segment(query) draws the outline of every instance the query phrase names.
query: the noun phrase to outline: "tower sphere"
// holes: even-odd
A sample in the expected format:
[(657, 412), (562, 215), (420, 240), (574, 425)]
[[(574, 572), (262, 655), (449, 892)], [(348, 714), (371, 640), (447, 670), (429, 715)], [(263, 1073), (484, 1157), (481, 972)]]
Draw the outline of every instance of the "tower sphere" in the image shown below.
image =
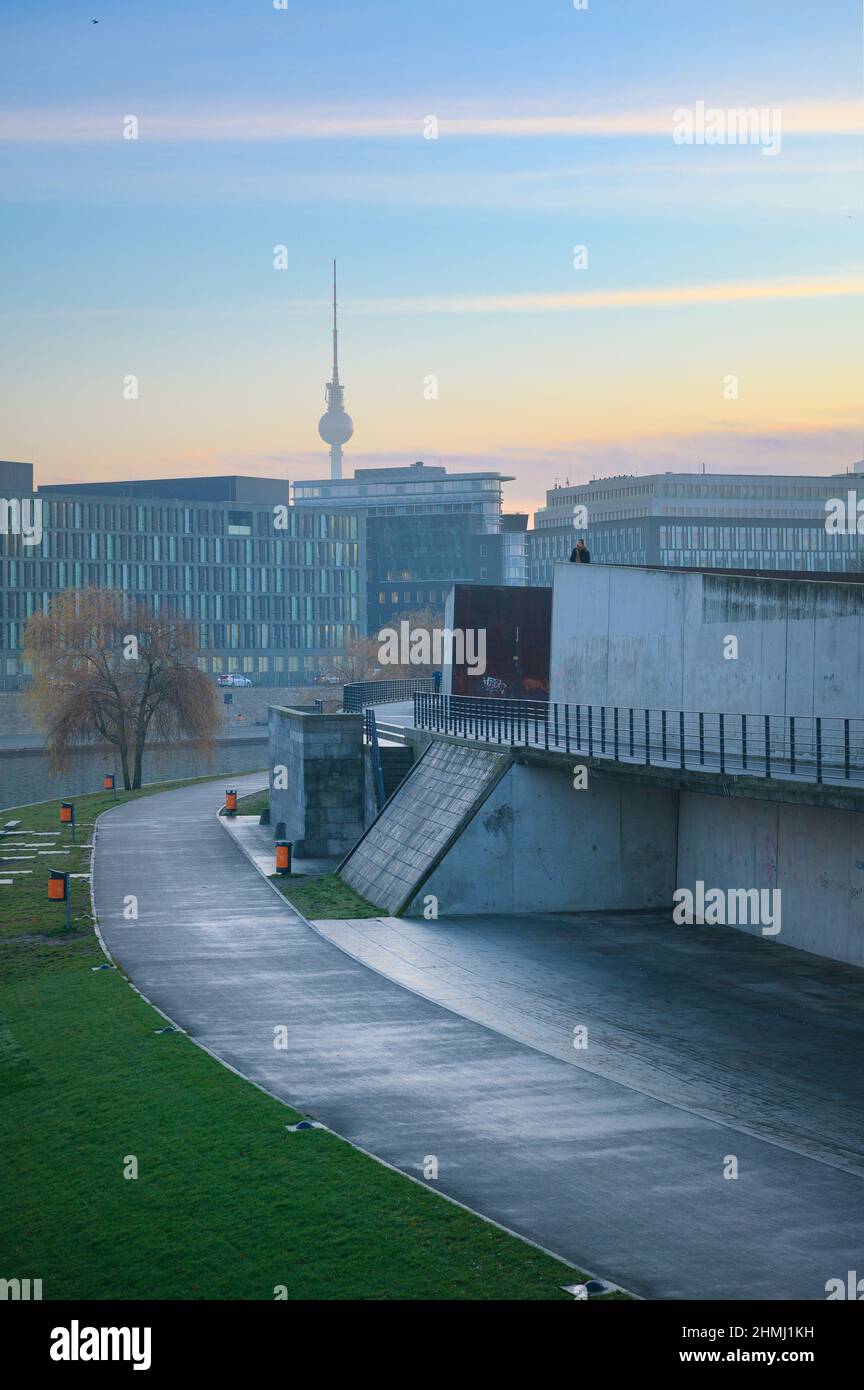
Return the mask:
[(318, 429), (321, 439), (330, 446), (336, 445), (341, 447), (351, 439), (354, 431), (353, 421), (344, 409), (335, 406), (328, 409), (320, 419)]

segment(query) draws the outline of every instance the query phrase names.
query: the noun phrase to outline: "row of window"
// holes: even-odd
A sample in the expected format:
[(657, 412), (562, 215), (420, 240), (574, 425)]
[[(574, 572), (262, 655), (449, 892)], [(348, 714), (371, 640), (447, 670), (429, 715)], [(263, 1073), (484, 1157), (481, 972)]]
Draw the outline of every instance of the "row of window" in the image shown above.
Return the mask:
[(501, 482), (497, 479), (466, 479), (453, 478), (445, 480), (400, 482), (364, 483), (350, 482), (319, 486), (295, 484), (294, 495), (296, 503), (324, 497), (327, 501), (339, 499), (346, 505), (353, 503), (362, 504), (363, 500), (371, 496), (411, 495), (490, 491), (501, 492)]
[(42, 495), (42, 523), (44, 529), (93, 531), (104, 533), (126, 532), (171, 535), (206, 535), (251, 534), (253, 530), (260, 537), (280, 535), (285, 538), (358, 540), (359, 524), (357, 515), (292, 508), (286, 505), (233, 510), (220, 505), (172, 506), (163, 504), (123, 504), (81, 501)]
[[(281, 649), (298, 650), (338, 650), (357, 638), (359, 630), (358, 625), (339, 622), (264, 623), (258, 622), (205, 623), (197, 624), (200, 650), (216, 649), (229, 650)], [(0, 625), (0, 650), (20, 651), (25, 627), (24, 622), (13, 622)], [(184, 618), (194, 620), (195, 616), (191, 604), (181, 613)]]
[[(793, 568), (796, 552), (821, 551), (828, 553), (862, 551), (861, 538), (855, 535), (830, 535), (823, 526), (791, 526), (785, 527), (763, 526), (677, 525), (661, 525), (659, 529), (661, 549), (709, 549), (720, 548), (732, 551), (740, 550), (778, 553), (784, 550)], [(782, 568), (781, 564), (772, 562), (772, 568)]]
[(824, 572), (849, 573), (842, 556), (813, 552), (804, 555), (799, 552), (773, 552), (738, 550), (680, 549), (676, 550), (664, 549), (660, 551), (660, 565), (702, 567), (723, 569), (728, 568), (799, 572)]
[(396, 605), (408, 606), (415, 604), (419, 607), (424, 607), (428, 604), (443, 602), (449, 592), (449, 587), (442, 589), (410, 590), (398, 591), (394, 590), (378, 591), (377, 599), (379, 606)]
[(707, 481), (665, 483), (660, 482), (620, 485), (600, 489), (591, 484), (581, 486), (563, 494), (558, 488), (547, 492), (547, 507), (557, 509), (579, 503), (585, 504), (598, 500), (616, 500), (625, 496), (650, 495), (704, 498), (784, 498), (788, 499), (825, 498), (836, 496), (838, 487), (845, 482), (844, 478), (827, 479), (818, 485), (783, 483), (723, 483), (713, 478)]
[(75, 562), (11, 562), (5, 575), (0, 564), (0, 602), (4, 593), (59, 590), (83, 585), (127, 589), (132, 587), (152, 593), (172, 594), (196, 592), (206, 594), (237, 593), (272, 595), (288, 593), (326, 595), (356, 595), (360, 593), (359, 574), (356, 569), (342, 570), (309, 568), (296, 570), (232, 566), (214, 567), (129, 564), (85, 565)]
[(5, 537), (4, 548), (7, 555), (18, 558), (104, 561), (127, 561), (214, 564), (246, 564), (340, 568), (357, 567), (361, 548), (356, 541), (270, 539), (266, 540), (181, 537), (145, 534), (64, 532), (46, 531), (39, 546), (26, 545), (19, 534)]

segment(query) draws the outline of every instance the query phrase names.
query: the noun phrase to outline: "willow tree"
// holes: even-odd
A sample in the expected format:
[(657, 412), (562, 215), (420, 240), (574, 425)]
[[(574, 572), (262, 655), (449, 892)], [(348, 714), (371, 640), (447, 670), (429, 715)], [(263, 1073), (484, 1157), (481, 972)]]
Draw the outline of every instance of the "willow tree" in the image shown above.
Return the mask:
[(148, 742), (184, 738), (206, 753), (211, 751), (221, 723), (216, 691), (210, 680), (197, 668), (198, 647), (193, 626), (169, 612), (154, 613), (146, 603), (135, 601), (114, 590), (89, 588), (63, 591), (51, 600), (48, 612), (31, 615), (24, 636), (24, 656), (34, 678), (29, 696), (37, 722), (44, 731), (52, 769), (63, 770), (74, 747), (101, 740), (115, 746), (125, 789), (140, 788), (145, 747)]

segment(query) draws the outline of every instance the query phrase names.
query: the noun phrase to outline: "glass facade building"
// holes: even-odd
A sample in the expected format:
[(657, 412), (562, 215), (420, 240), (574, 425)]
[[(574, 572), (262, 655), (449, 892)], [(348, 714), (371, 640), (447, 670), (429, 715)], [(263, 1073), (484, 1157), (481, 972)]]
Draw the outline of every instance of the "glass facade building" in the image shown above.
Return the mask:
[[(360, 519), (344, 512), (303, 512), (288, 506), (288, 484), (279, 480), (230, 478), (47, 486), (34, 493), (29, 466), (26, 473), (4, 473), (5, 501), (41, 503), (41, 543), (31, 544), (7, 523), (0, 534), (0, 675), (11, 678), (21, 673), (21, 649), (26, 621), (35, 610), (46, 611), (52, 595), (67, 588), (112, 587), (151, 604), (157, 612), (165, 606), (194, 624), (199, 637), (201, 669), (212, 673), (235, 672), (265, 683), (293, 684), (317, 675), (331, 655), (365, 631), (365, 548)], [(13, 492), (8, 483), (28, 483)]]
[[(857, 464), (852, 472), (836, 475), (768, 475), (696, 474), (626, 475), (548, 490), (546, 506), (535, 514), (535, 528), (530, 534), (530, 583), (550, 585), (555, 562), (568, 559), (577, 538), (586, 538), (594, 562), (658, 566), (720, 568), (811, 573), (843, 572), (860, 569), (864, 560), (864, 538), (855, 532), (834, 535), (827, 525), (826, 503), (856, 490), (864, 503), (864, 466)], [(586, 508), (587, 527), (575, 524), (584, 518), (575, 513), (577, 506)]]
[[(292, 492), (297, 511), (343, 508), (363, 518), (366, 540), (368, 632), (373, 635), (407, 614), (430, 611), (434, 621), (443, 621), (445, 601), (453, 582), (488, 581), (501, 567), (502, 517), (502, 484), (513, 480), (496, 472), (448, 474), (445, 467), (417, 462), (406, 467), (357, 469), (352, 479), (325, 479), (295, 484)], [(489, 554), (481, 559), (483, 546)]]

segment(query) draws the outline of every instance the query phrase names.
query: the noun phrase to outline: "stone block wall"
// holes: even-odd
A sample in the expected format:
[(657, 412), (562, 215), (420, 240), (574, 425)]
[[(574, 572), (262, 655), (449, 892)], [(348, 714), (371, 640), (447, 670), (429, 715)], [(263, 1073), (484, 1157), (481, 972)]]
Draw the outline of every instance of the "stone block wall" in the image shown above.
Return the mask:
[[(275, 838), (291, 840), (297, 857), (330, 857), (345, 855), (364, 831), (364, 793), (363, 718), (361, 714), (320, 714), (310, 709), (271, 707), (269, 719), (269, 760), (271, 827)], [(279, 767), (286, 771), (277, 777)]]

